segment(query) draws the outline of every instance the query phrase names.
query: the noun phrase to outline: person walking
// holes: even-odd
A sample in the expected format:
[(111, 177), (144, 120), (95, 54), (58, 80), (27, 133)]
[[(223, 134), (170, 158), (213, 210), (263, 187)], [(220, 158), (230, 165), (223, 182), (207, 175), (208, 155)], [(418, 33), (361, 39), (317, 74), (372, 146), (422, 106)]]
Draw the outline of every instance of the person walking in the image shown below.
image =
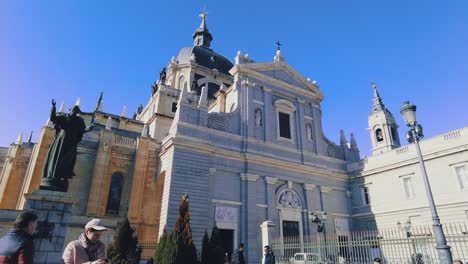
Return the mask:
[(266, 245), (264, 248), (264, 253), (263, 264), (275, 264), (275, 257), (269, 245)]
[(14, 224), (14, 229), (10, 230), (6, 235), (0, 238), (0, 264), (16, 264), (20, 263), (25, 264), (33, 264), (34, 256), (34, 248), (33, 235), (36, 229), (38, 216), (34, 211), (27, 210), (20, 213), (17, 217)]
[(62, 263), (67, 264), (107, 264), (111, 262), (107, 258), (106, 251), (106, 247), (104, 243), (100, 241), (103, 232), (107, 230), (103, 223), (100, 219), (93, 219), (87, 223), (85, 227), (84, 233), (80, 234), (79, 239), (70, 242), (65, 249), (62, 258)]
[(381, 264), (382, 262), (382, 260), (380, 258), (376, 257), (375, 259), (374, 257), (373, 264)]
[(245, 264), (245, 260), (244, 255), (243, 253), (245, 248), (243, 243), (240, 243), (238, 249), (235, 250), (232, 256), (231, 260), (231, 264)]

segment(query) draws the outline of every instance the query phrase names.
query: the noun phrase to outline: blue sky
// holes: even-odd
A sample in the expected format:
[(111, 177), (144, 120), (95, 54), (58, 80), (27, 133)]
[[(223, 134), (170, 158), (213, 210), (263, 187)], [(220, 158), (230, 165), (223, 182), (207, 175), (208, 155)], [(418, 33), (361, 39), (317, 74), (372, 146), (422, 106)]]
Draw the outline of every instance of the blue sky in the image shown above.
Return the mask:
[(148, 101), (152, 84), (159, 72), (181, 48), (193, 45), (192, 34), (201, 22), (198, 15), (206, 4), (208, 13), (207, 25), (214, 37), (211, 47), (232, 60), (239, 49), (257, 62), (272, 61), (276, 48), (274, 42), (279, 39), (283, 44), (282, 50), (286, 60), (305, 77), (317, 80), (325, 97), (322, 106), (324, 132), (332, 141), (339, 142), (339, 130), (344, 129), (347, 135), (354, 132), (363, 156), (370, 152), (370, 141), (367, 130), (367, 119), (372, 103), (371, 79), (377, 83), (385, 104), (394, 114), (400, 125), (400, 138), (406, 132), (399, 110), (404, 100), (409, 100), (418, 106), (418, 117), (428, 137), (467, 126), (468, 70), (468, 1), (343, 1), (333, 0), (247, 1), (183, 0), (161, 1), (65, 1), (61, 0), (19, 1), (0, 1), (0, 118), (2, 125), (0, 132), (0, 146), (7, 146), (14, 141), (19, 133), (34, 131), (33, 141), (37, 139), (50, 111), (50, 99), (55, 98), (59, 104), (64, 100), (68, 109), (80, 96), (83, 111), (92, 111), (100, 92), (104, 91), (104, 111), (119, 114), (125, 104), (131, 116), (140, 104)]

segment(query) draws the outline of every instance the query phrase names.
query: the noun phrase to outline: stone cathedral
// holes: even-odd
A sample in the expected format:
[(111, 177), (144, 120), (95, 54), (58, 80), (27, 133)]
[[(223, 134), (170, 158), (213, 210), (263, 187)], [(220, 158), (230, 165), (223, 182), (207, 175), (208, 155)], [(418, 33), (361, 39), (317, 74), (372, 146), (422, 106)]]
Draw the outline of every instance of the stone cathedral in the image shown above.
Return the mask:
[[(405, 150), (397, 156), (396, 150), (401, 149), (397, 125), (392, 114), (385, 106), (375, 86), (374, 100), (369, 117), (369, 129), (374, 156), (361, 160), (357, 144), (352, 133), (349, 142), (342, 131), (339, 145), (332, 142), (323, 134), (321, 103), (324, 97), (317, 83), (305, 78), (287, 63), (279, 48), (271, 62), (257, 62), (239, 51), (232, 62), (211, 47), (212, 37), (203, 15), (200, 27), (193, 33), (194, 45), (182, 48), (177, 57), (173, 57), (152, 86), (152, 94), (145, 106), (141, 106), (133, 117), (105, 112), (99, 100), (96, 110), (84, 109), (81, 116), (89, 126), (92, 117), (96, 124), (92, 132), (86, 133), (78, 147), (78, 155), (68, 192), (72, 198), (70, 225), (65, 236), (66, 242), (76, 238), (86, 220), (93, 217), (103, 218), (111, 227), (127, 216), (137, 231), (139, 240), (148, 243), (156, 243), (165, 226), (171, 231), (176, 220), (179, 201), (187, 191), (190, 196), (191, 224), (194, 240), (200, 250), (203, 232), (216, 225), (220, 230), (226, 249), (231, 252), (241, 242), (246, 244), (248, 263), (259, 263), (262, 255), (262, 225), (269, 225), (275, 237), (302, 237), (317, 233), (317, 223), (310, 220), (312, 215), (323, 218), (326, 232), (345, 234), (357, 228), (379, 227), (379, 220), (390, 214), (390, 208), (375, 215), (370, 203), (378, 205), (378, 196), (373, 196), (374, 187), (378, 187), (381, 173), (392, 164), (415, 158)], [(42, 129), (38, 142), (18, 140), (8, 148), (0, 148), (0, 209), (8, 213), (25, 208), (27, 197), (39, 186), (44, 159), (56, 132), (48, 121)], [(451, 142), (457, 146), (468, 146), (467, 129), (461, 129)], [(451, 159), (458, 159), (455, 163), (467, 167), (466, 148), (461, 153), (456, 152)], [(417, 164), (405, 164), (406, 168), (417, 170)]]

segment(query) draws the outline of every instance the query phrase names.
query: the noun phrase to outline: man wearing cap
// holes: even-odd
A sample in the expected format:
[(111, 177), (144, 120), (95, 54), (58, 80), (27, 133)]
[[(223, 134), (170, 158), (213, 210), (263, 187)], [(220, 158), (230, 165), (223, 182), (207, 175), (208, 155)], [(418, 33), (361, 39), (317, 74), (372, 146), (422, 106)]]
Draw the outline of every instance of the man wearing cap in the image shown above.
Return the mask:
[(103, 222), (99, 219), (93, 219), (87, 223), (85, 227), (85, 232), (80, 235), (78, 240), (71, 241), (66, 247), (62, 257), (62, 262), (65, 264), (108, 264), (109, 262), (106, 255), (106, 247), (104, 243), (100, 241), (101, 236), (103, 232), (108, 229), (103, 225)]

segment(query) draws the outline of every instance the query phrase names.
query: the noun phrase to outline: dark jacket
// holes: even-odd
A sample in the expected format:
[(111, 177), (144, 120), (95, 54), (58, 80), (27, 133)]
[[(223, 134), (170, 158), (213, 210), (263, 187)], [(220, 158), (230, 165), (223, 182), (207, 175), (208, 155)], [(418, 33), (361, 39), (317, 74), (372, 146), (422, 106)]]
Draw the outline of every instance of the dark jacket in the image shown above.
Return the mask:
[(33, 264), (34, 254), (34, 245), (32, 236), (26, 232), (21, 230), (14, 229), (9, 231), (6, 235), (0, 238), (0, 264)]
[(263, 264), (275, 264), (275, 257), (273, 253), (268, 253), (270, 254), (264, 255), (264, 257)]
[(243, 251), (236, 249), (232, 255), (231, 262), (231, 264), (245, 264), (245, 260), (244, 258)]

